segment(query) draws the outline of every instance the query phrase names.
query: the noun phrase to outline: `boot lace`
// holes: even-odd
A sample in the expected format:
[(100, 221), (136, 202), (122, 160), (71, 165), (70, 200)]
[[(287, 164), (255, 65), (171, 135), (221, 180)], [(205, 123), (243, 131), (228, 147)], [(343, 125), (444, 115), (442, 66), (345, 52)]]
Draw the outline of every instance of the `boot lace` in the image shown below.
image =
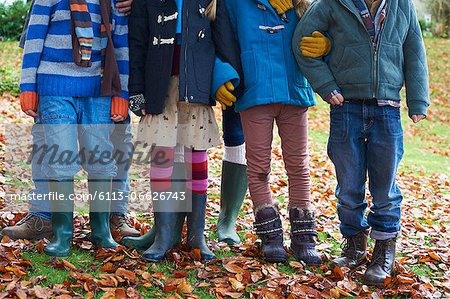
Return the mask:
[(354, 239), (354, 238), (349, 237), (347, 238), (346, 238), (342, 241), (341, 246), (343, 252), (343, 256), (351, 258), (355, 255), (356, 251), (355, 249), (356, 247), (356, 243)]
[(384, 265), (387, 245), (387, 243), (384, 243), (379, 246), (375, 246), (375, 248), (372, 257), (371, 265), (377, 265), (382, 266)]
[(18, 222), (17, 223), (16, 225), (19, 226), (17, 225), (26, 224), (29, 228), (31, 224), (28, 221), (33, 219), (35, 216), (36, 218), (36, 216), (28, 214)]

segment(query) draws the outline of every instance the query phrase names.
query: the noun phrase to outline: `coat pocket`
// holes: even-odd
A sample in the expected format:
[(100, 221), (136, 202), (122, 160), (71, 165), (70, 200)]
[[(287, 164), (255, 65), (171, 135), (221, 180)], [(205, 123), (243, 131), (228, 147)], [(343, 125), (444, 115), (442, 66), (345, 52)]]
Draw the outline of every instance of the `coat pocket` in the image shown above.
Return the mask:
[(403, 84), (404, 79), (403, 74), (403, 66), (404, 62), (403, 51), (403, 47), (400, 45), (388, 43), (382, 43), (380, 47), (379, 56), (379, 79), (381, 83), (386, 83), (397, 88), (401, 88)]
[(258, 72), (256, 62), (255, 52), (252, 49), (251, 51), (247, 51), (242, 53), (241, 56), (242, 64), (244, 75), (244, 81), (245, 89), (247, 90), (253, 87), (257, 84), (258, 76)]
[(209, 41), (203, 41), (205, 42), (197, 43), (193, 49), (192, 53), (193, 61), (193, 66), (195, 74), (195, 79), (197, 87), (199, 91), (205, 94), (205, 96), (209, 97), (211, 89), (211, 84), (213, 73), (213, 69), (215, 56), (214, 49), (214, 44)]
[(303, 74), (299, 69), (296, 69), (295, 72), (295, 85), (303, 88), (308, 87), (308, 82), (306, 78)]

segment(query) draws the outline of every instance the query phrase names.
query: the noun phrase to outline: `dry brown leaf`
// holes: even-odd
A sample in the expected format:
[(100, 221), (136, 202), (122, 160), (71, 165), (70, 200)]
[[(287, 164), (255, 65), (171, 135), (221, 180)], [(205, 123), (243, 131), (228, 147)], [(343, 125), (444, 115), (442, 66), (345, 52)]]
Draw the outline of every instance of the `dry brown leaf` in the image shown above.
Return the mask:
[(231, 285), (234, 290), (239, 292), (240, 291), (241, 291), (246, 288), (245, 287), (244, 284), (243, 284), (239, 281), (236, 279), (232, 277), (231, 278), (230, 276), (229, 281)]
[(118, 268), (115, 273), (118, 276), (123, 276), (125, 279), (133, 281), (136, 280), (136, 274), (133, 272), (129, 270), (127, 270), (123, 268)]
[(228, 263), (223, 265), (223, 266), (228, 272), (236, 274), (239, 273), (243, 273), (244, 271), (245, 270), (241, 267), (237, 265), (232, 261)]

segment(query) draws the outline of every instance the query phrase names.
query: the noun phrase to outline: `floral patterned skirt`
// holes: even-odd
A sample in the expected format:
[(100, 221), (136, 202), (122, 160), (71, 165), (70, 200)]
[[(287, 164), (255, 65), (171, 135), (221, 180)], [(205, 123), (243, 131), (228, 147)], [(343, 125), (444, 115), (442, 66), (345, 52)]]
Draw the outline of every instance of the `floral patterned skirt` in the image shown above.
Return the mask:
[(175, 76), (171, 78), (166, 99), (166, 104), (163, 113), (158, 115), (146, 115), (141, 118), (138, 130), (138, 141), (143, 144), (170, 147), (174, 147), (178, 144), (198, 150), (205, 150), (220, 145), (220, 138), (218, 125), (212, 107), (207, 105), (182, 102), (179, 98), (179, 77)]

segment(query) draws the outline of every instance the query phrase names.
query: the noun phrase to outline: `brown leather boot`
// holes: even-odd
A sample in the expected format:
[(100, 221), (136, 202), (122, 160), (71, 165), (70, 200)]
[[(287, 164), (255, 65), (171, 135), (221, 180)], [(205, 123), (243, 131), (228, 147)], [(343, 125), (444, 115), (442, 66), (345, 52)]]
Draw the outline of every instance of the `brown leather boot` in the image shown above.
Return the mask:
[(353, 269), (357, 268), (362, 265), (366, 264), (368, 262), (367, 257), (367, 250), (368, 242), (369, 230), (363, 230), (352, 236), (345, 238), (345, 243), (341, 257), (334, 259), (332, 262), (333, 265), (341, 268), (346, 267)]
[(13, 240), (24, 239), (32, 241), (39, 240), (44, 238), (51, 239), (53, 235), (51, 221), (40, 217), (29, 214), (25, 217), (14, 226), (6, 227), (0, 232), (0, 237), (7, 236)]
[(364, 278), (364, 284), (372, 286), (383, 286), (385, 282), (386, 278), (390, 277), (394, 268), (395, 259), (396, 251), (396, 238), (392, 238), (387, 240), (376, 240), (375, 246), (371, 261), (367, 268)]
[(119, 242), (125, 237), (136, 237), (140, 236), (140, 232), (133, 228), (130, 223), (128, 217), (127, 219), (126, 215), (120, 214), (111, 214), (110, 219), (110, 227), (112, 235), (115, 240)]

